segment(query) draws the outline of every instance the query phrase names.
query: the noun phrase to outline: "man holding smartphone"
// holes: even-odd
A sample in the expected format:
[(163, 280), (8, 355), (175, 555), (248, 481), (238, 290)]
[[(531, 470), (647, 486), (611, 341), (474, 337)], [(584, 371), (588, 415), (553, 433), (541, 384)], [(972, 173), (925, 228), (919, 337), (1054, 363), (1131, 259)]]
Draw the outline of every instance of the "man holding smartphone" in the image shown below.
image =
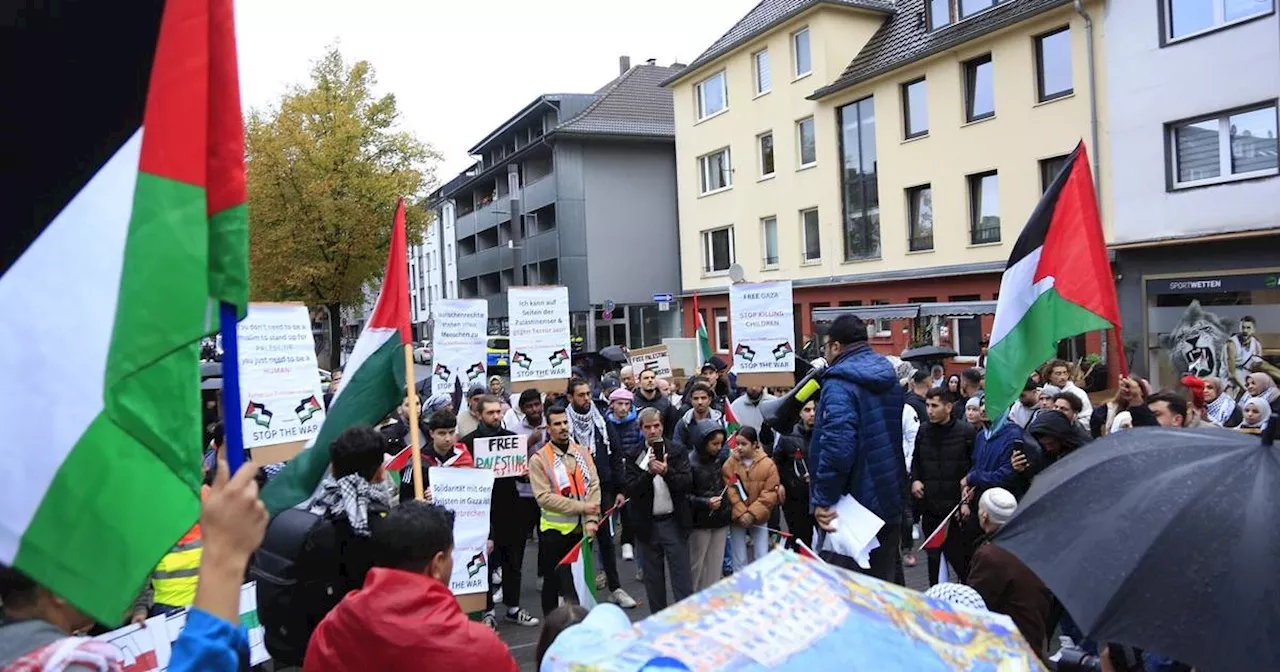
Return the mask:
[(626, 493), (631, 511), (631, 519), (643, 558), (644, 582), (651, 613), (657, 613), (668, 606), (666, 587), (669, 570), (674, 601), (679, 601), (693, 593), (691, 564), (688, 541), (692, 520), (687, 498), (692, 489), (692, 473), (687, 453), (678, 447), (668, 446), (664, 438), (661, 412), (654, 408), (646, 408), (639, 413), (639, 421), (644, 443), (638, 456), (626, 461)]

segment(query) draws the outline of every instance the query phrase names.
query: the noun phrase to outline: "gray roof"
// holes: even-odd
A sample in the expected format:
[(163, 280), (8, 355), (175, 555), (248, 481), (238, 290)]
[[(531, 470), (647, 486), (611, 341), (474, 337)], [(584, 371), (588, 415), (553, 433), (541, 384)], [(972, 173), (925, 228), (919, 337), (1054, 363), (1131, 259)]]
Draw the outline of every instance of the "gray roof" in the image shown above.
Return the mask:
[(823, 4), (863, 9), (892, 14), (895, 10), (895, 0), (762, 0), (753, 9), (684, 69), (664, 81), (663, 85), (671, 84), (691, 72), (815, 6)]
[(672, 93), (661, 86), (662, 81), (679, 70), (675, 68), (646, 64), (633, 67), (597, 92), (597, 99), (579, 114), (560, 123), (553, 132), (559, 134), (582, 134), (673, 138), (675, 133)]
[(1063, 5), (1070, 4), (1071, 0), (1009, 0), (981, 13), (942, 29), (930, 32), (921, 23), (927, 11), (927, 0), (898, 0), (898, 11), (889, 17), (858, 54), (836, 81), (814, 92), (809, 98), (818, 99), (990, 33)]

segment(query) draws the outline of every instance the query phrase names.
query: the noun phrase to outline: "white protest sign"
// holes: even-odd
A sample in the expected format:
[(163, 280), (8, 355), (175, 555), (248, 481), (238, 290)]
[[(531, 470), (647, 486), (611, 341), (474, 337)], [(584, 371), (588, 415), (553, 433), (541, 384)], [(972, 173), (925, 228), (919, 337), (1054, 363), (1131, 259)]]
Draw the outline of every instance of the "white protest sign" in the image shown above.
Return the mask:
[(487, 351), (486, 345), (488, 316), (488, 302), (482, 299), (449, 300), (444, 299), (435, 301), (432, 312), (434, 320), (432, 350), (432, 394), (453, 393), (459, 380), (464, 391), (474, 382), (484, 382), (486, 373)]
[(322, 388), (318, 370), (309, 312), (303, 304), (250, 304), (247, 317), (237, 325), (240, 391), (243, 408), (239, 410), (244, 446), (248, 449), (283, 443), (306, 441), (316, 435), (325, 418)]
[(453, 573), (450, 582), (450, 589), (454, 595), (485, 593), (489, 590), (489, 569), (486, 548), (490, 524), (490, 508), (494, 479), (493, 471), (486, 469), (431, 467), (428, 474), (433, 503), (448, 509), (455, 513), (454, 530)]
[[(124, 660), (124, 669), (130, 672), (149, 672), (166, 670), (170, 664), (173, 642), (177, 641), (186, 623), (187, 613), (185, 609), (170, 615), (152, 617), (142, 625), (131, 625), (99, 635), (94, 639), (115, 645), (120, 651)], [(240, 626), (248, 630), (250, 665), (259, 665), (271, 659), (264, 645), (265, 630), (258, 620), (255, 582), (250, 582), (242, 585), (240, 599)]]
[(568, 288), (560, 287), (510, 288), (508, 292), (511, 360), (510, 365), (512, 383), (540, 380), (566, 379), (570, 377), (571, 355)]
[(674, 375), (667, 346), (662, 345), (645, 348), (630, 350), (628, 354), (634, 375), (638, 378), (641, 373), (646, 370), (652, 370), (657, 378), (670, 378)]
[(730, 315), (734, 346), (734, 372), (739, 375), (755, 373), (794, 373), (792, 285), (790, 280), (760, 283), (737, 283), (730, 285)]
[(495, 479), (527, 475), (528, 468), (528, 454), (526, 448), (527, 439), (517, 435), (475, 438), (473, 455), (476, 468), (493, 470)]

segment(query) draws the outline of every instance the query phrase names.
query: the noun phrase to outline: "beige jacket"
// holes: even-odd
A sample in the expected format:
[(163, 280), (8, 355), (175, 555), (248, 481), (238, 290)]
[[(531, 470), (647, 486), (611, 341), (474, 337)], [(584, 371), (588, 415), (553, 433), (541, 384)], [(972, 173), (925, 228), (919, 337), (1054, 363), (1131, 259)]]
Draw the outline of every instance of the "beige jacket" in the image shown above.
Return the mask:
[(589, 479), (587, 486), (587, 496), (585, 500), (579, 500), (563, 496), (552, 486), (549, 471), (552, 465), (547, 465), (543, 451), (539, 449), (529, 460), (528, 472), (535, 499), (541, 509), (563, 515), (582, 516), (585, 522), (598, 523), (600, 516), (586, 514), (588, 504), (601, 505), (601, 494), (598, 475), (594, 462), (586, 449), (571, 442), (571, 450), (564, 451), (552, 444), (554, 450), (562, 455), (562, 459), (566, 472), (572, 474), (578, 464), (575, 455), (584, 455)]

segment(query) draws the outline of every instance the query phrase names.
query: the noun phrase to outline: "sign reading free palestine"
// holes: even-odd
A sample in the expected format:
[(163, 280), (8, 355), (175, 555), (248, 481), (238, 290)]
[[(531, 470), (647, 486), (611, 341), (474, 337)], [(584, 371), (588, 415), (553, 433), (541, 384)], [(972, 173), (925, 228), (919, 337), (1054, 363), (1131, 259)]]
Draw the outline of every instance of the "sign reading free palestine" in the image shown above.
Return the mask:
[(760, 283), (735, 283), (730, 286), (730, 317), (733, 340), (734, 371), (739, 375), (753, 373), (792, 373), (794, 368), (792, 285), (790, 280)]

